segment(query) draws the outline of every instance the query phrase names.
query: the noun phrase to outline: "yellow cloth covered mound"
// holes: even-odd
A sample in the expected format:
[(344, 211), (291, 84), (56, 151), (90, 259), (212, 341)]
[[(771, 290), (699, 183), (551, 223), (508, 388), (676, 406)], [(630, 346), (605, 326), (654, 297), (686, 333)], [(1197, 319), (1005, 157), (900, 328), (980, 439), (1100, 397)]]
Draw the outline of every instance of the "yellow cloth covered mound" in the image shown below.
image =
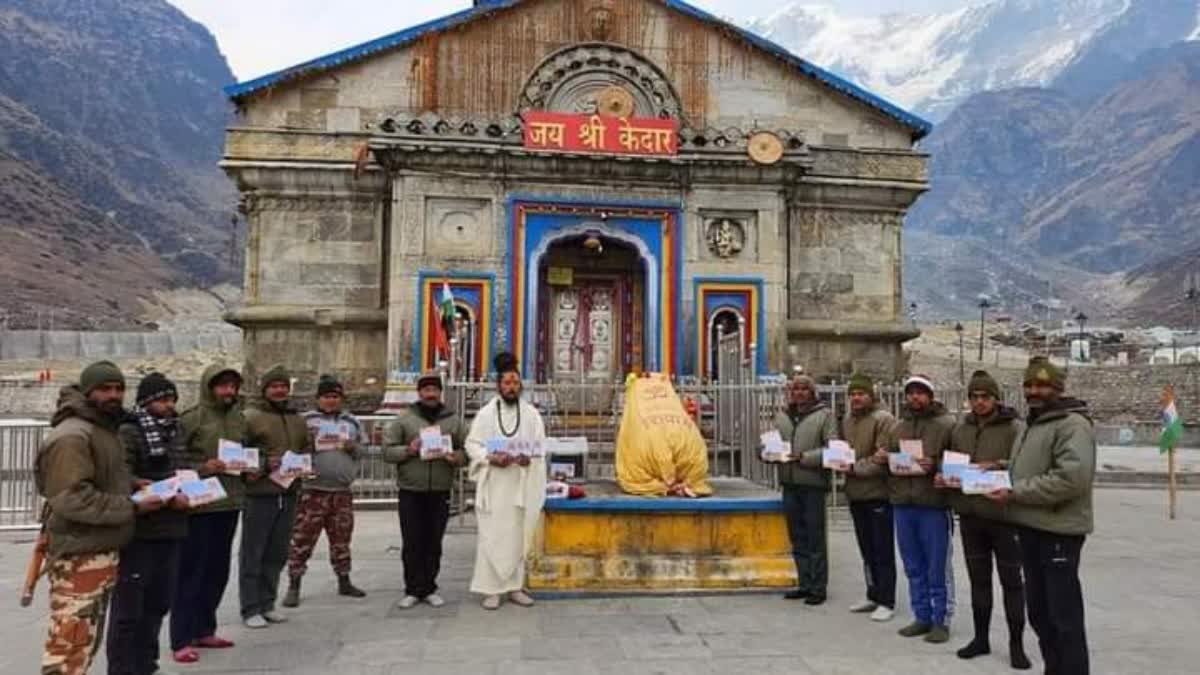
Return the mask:
[(687, 414), (668, 378), (662, 374), (650, 374), (640, 377), (631, 375), (627, 380), (625, 406), (616, 446), (616, 472), (618, 482), (623, 491), (634, 495), (655, 496), (677, 495), (704, 496), (713, 494), (707, 481), (708, 469), (707, 446), (697, 426)]

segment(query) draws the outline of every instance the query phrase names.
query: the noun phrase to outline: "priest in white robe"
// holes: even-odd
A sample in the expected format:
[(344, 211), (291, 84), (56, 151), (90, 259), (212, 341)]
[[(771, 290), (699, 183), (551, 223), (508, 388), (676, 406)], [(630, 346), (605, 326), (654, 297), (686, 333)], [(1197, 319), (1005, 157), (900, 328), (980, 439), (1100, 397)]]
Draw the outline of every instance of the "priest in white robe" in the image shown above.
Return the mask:
[(477, 551), (470, 591), (484, 595), (482, 606), (490, 610), (498, 609), (505, 594), (515, 605), (530, 607), (534, 601), (525, 590), (525, 561), (531, 550), (545, 497), (546, 471), (544, 458), (488, 453), (489, 440), (545, 440), (544, 421), (536, 408), (521, 399), (522, 385), (515, 358), (510, 354), (501, 354), (496, 357), (498, 395), (480, 409), (474, 419), (466, 441), (469, 477), (476, 485), (475, 509), (478, 525)]

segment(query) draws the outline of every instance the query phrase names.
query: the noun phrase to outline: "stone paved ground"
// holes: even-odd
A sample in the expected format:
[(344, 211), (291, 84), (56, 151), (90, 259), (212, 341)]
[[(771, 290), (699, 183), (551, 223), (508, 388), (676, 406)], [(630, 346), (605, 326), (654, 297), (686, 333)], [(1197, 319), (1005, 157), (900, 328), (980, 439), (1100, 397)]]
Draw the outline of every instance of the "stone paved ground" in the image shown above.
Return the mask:
[[(183, 673), (335, 673), (339, 675), (402, 673), (551, 673), (558, 675), (666, 673), (712, 673), (980, 674), (1009, 672), (1003, 652), (964, 663), (951, 653), (967, 639), (969, 621), (965, 604), (955, 620), (951, 645), (933, 646), (895, 636), (908, 611), (890, 624), (878, 625), (844, 611), (861, 593), (859, 562), (845, 515), (835, 516), (831, 538), (832, 557), (831, 602), (817, 610), (770, 595), (542, 601), (532, 610), (505, 605), (498, 613), (485, 613), (465, 591), (473, 553), (474, 534), (462, 529), (447, 536), (447, 565), (442, 577), (448, 604), (442, 609), (393, 610), (401, 589), (397, 526), (392, 513), (362, 513), (354, 547), (357, 581), (372, 593), (362, 602), (334, 597), (332, 577), (323, 558), (306, 578), (306, 601), (286, 626), (251, 632), (236, 624), (236, 591), (231, 589), (222, 608), (223, 632), (238, 642), (237, 649), (206, 653), (200, 665), (168, 667)], [(1200, 643), (1194, 631), (1200, 624), (1200, 495), (1183, 492), (1181, 520), (1166, 522), (1161, 492), (1107, 489), (1097, 494), (1099, 532), (1085, 546), (1084, 580), (1095, 674), (1194, 673), (1200, 670)], [(35, 673), (45, 622), (45, 587), (32, 609), (19, 609), (15, 598), (30, 547), (29, 536), (0, 536), (0, 673)], [(955, 547), (958, 587), (964, 604), (967, 585), (959, 547)], [(993, 645), (1006, 645), (1003, 629), (995, 627)]]

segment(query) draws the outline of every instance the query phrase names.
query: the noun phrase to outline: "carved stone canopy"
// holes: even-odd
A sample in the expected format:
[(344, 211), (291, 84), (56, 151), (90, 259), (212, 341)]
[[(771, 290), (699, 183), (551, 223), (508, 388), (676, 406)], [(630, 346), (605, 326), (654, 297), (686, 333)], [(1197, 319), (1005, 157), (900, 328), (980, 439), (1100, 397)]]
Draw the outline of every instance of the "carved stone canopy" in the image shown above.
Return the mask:
[(682, 108), (679, 96), (663, 72), (646, 58), (622, 46), (604, 43), (586, 43), (568, 47), (552, 54), (534, 69), (521, 95), (518, 112), (523, 113), (529, 110), (542, 110), (570, 113), (593, 113), (601, 110), (606, 100), (629, 97), (632, 101), (632, 116), (682, 119)]

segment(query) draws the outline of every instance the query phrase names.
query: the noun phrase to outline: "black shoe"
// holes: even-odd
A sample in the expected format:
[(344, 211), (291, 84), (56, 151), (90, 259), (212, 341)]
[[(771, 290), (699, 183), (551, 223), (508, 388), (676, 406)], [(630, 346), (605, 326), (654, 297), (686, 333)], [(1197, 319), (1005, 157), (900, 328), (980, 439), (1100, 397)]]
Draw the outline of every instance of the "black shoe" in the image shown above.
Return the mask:
[(784, 594), (784, 599), (791, 600), (797, 600), (809, 598), (809, 593), (807, 590), (795, 589)]
[(813, 594), (808, 596), (805, 600), (805, 604), (811, 606), (818, 606), (825, 603), (827, 597), (823, 594)]
[(282, 602), (282, 606), (289, 608), (294, 608), (299, 606), (300, 602), (301, 577), (290, 577), (288, 589)]
[(351, 583), (348, 575), (338, 577), (338, 594), (344, 596), (359, 598), (365, 597), (367, 593), (356, 587)]
[(1018, 670), (1026, 670), (1031, 669), (1032, 665), (1024, 650), (1023, 641), (1018, 639), (1014, 641), (1010, 641), (1010, 663), (1012, 668)]
[(962, 659), (970, 659), (978, 656), (990, 654), (990, 644), (986, 641), (977, 637), (968, 644), (956, 652), (957, 656)]

